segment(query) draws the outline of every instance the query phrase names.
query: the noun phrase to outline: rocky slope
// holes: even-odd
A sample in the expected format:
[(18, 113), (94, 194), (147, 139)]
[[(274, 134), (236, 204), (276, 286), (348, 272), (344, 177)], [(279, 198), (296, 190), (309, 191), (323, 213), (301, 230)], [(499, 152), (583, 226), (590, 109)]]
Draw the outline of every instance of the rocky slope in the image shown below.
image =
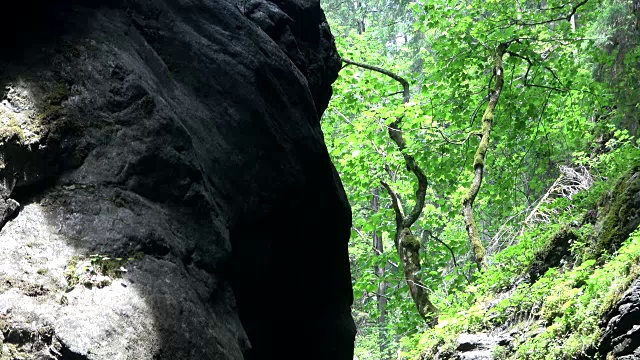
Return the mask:
[[(574, 207), (576, 214), (545, 233), (536, 233), (541, 245), (532, 258), (519, 257), (530, 262), (520, 269), (505, 287), (497, 288), (496, 294), (490, 293), (457, 318), (450, 317), (430, 334), (436, 341), (428, 344), (420, 359), (434, 360), (577, 359), (635, 360), (640, 358), (640, 230), (640, 163), (631, 161), (628, 171), (610, 179), (609, 184), (595, 187), (592, 194), (584, 197), (586, 208)], [(501, 268), (488, 268), (487, 277), (499, 277)]]
[(351, 359), (354, 329), (350, 314), (351, 290), (347, 249), (351, 214), (342, 186), (329, 160), (319, 126), (319, 116), (327, 105), (340, 64), (326, 20), (316, 0), (244, 1), (204, 0), (116, 0), (112, 1), (24, 1), (0, 26), (9, 35), (0, 52), (0, 299), (1, 359), (248, 359), (301, 358), (292, 348), (310, 350), (304, 358)]
[(635, 360), (640, 359), (640, 279), (638, 279), (632, 285), (622, 298), (614, 307), (604, 320), (605, 330), (598, 351), (601, 356), (611, 358), (622, 360)]

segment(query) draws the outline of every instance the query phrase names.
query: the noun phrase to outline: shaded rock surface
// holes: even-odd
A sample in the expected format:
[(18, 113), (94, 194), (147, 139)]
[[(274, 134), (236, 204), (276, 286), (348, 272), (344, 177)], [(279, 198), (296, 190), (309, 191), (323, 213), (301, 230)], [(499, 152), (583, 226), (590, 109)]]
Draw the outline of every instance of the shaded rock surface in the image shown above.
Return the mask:
[(640, 279), (637, 279), (610, 313), (606, 317), (603, 322), (606, 325), (599, 350), (599, 352), (603, 357), (608, 355), (614, 359), (631, 360), (640, 359)]
[(617, 183), (614, 189), (607, 193), (603, 197), (600, 201), (600, 206), (597, 210), (598, 220), (595, 225), (596, 233), (596, 249), (598, 253), (605, 250), (611, 253), (618, 249), (621, 244), (640, 224), (640, 166), (635, 166), (632, 170), (625, 174)]
[(551, 268), (562, 266), (574, 260), (570, 251), (570, 247), (573, 241), (577, 240), (577, 234), (570, 228), (565, 228), (560, 230), (552, 236), (547, 247), (536, 254), (535, 258), (528, 271), (529, 281), (533, 284)]
[[(352, 299), (347, 246), (352, 216), (342, 187), (324, 146), (318, 119), (328, 102), (340, 63), (326, 21), (317, 1), (297, 0), (260, 1), (116, 0), (112, 1), (25, 1), (15, 13), (29, 15), (29, 28), (4, 41), (0, 54), (0, 335), (3, 344), (0, 358), (53, 359), (268, 359), (301, 358), (292, 348), (306, 349), (305, 358), (351, 359), (355, 331), (349, 310)], [(4, 31), (26, 27), (19, 16), (0, 25)]]
[(493, 358), (494, 349), (498, 346), (504, 346), (509, 344), (512, 339), (507, 334), (498, 334), (477, 333), (473, 334), (461, 334), (457, 340), (458, 345), (455, 354), (450, 358), (458, 360), (492, 360)]

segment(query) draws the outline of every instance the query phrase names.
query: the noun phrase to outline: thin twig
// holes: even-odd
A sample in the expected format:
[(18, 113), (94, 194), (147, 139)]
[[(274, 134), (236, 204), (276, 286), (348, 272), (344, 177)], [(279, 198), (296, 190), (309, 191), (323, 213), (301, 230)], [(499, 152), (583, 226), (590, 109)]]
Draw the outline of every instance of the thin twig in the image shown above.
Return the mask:
[(516, 19), (512, 19), (512, 25), (527, 26), (531, 26), (542, 25), (551, 23), (559, 21), (570, 21), (572, 16), (574, 16), (579, 8), (588, 2), (588, 0), (584, 0), (573, 7), (571, 11), (568, 15), (548, 20), (536, 22), (527, 23)]

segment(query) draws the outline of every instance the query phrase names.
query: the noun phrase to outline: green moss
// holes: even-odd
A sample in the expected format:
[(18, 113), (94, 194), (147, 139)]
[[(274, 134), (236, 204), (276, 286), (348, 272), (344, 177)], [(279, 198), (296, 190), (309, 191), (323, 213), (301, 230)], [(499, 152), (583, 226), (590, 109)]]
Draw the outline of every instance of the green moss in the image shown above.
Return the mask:
[(49, 124), (62, 116), (62, 107), (58, 105), (48, 105), (41, 109), (40, 111), (37, 117), (36, 116), (36, 121), (40, 124)]
[(110, 285), (113, 279), (121, 278), (126, 269), (125, 268), (128, 262), (142, 259), (145, 254), (137, 252), (126, 258), (112, 257), (106, 255), (96, 254), (91, 255), (87, 258), (85, 257), (73, 256), (68, 262), (64, 274), (69, 288), (73, 288), (79, 284), (82, 284), (90, 288), (94, 286), (101, 288)]
[(409, 234), (402, 238), (402, 243), (407, 249), (411, 250), (415, 250), (420, 248), (420, 241), (416, 236)]
[(419, 340), (424, 344), (422, 348), (423, 350), (419, 358), (422, 359), (448, 359), (454, 356), (457, 345), (457, 338), (460, 333), (451, 331), (445, 332), (440, 332), (432, 331), (428, 337), (423, 337)]
[[(0, 340), (0, 360), (5, 360), (32, 359), (41, 358), (36, 353), (39, 349), (39, 344), (51, 344), (54, 333), (52, 327), (46, 326), (37, 329), (35, 332), (30, 331), (26, 334), (20, 336), (20, 339), (16, 339), (12, 341), (4, 341)], [(5, 335), (6, 333), (14, 330), (10, 324), (1, 320), (0, 329)]]
[(122, 270), (121, 270), (128, 260), (121, 258), (113, 258), (105, 255), (95, 254), (90, 256), (90, 260), (92, 265), (98, 274), (110, 277), (111, 278), (119, 278), (122, 274)]
[(580, 228), (573, 230), (577, 237), (572, 243), (570, 249), (572, 255), (578, 264), (594, 258), (588, 254), (592, 253), (589, 248), (589, 244), (594, 234), (594, 226), (589, 223), (584, 223)]
[(588, 261), (575, 269), (567, 272), (550, 284), (550, 292), (542, 305), (542, 315), (548, 321), (543, 333), (533, 338), (525, 339), (518, 348), (516, 359), (571, 359), (596, 345), (602, 334), (600, 323), (603, 316), (611, 310), (631, 283), (640, 273), (640, 231), (635, 231), (628, 240), (624, 241), (617, 254), (601, 267), (597, 267), (594, 260)]
[(536, 252), (533, 262), (530, 265), (528, 271), (530, 279), (534, 282), (550, 268), (560, 266), (562, 262), (563, 258), (571, 257), (571, 253), (570, 248), (573, 242), (578, 239), (578, 235), (574, 229), (568, 226), (564, 226), (545, 239), (542, 248)]
[(484, 167), (484, 153), (476, 153), (474, 156), (474, 167), (476, 167), (480, 166)]
[(611, 194), (608, 194), (610, 200), (610, 204), (606, 210), (606, 214), (600, 225), (600, 231), (598, 231), (595, 246), (593, 250), (596, 257), (601, 255), (605, 251), (612, 252), (618, 248), (622, 242), (629, 236), (629, 232), (634, 229), (629, 227), (629, 222), (640, 214), (640, 208), (634, 206), (633, 197), (640, 192), (640, 166), (636, 166), (630, 171), (619, 179)]
[(608, 312), (620, 301), (624, 294), (624, 293), (639, 276), (640, 278), (640, 264), (636, 263), (631, 265), (627, 275), (623, 276), (616, 288), (608, 293), (603, 302), (601, 313), (603, 315)]
[(15, 142), (19, 143), (24, 142), (26, 138), (23, 130), (20, 126), (17, 119), (15, 114), (11, 112), (5, 111), (0, 109), (0, 118), (8, 119), (8, 125), (0, 125), (0, 145), (9, 142)]
[[(456, 344), (455, 339), (461, 332), (479, 332), (510, 324), (522, 318), (542, 321), (529, 322), (532, 327), (528, 330), (520, 331), (508, 349), (496, 349), (495, 359), (525, 359), (530, 360), (571, 359), (594, 347), (603, 334), (599, 324), (604, 315), (612, 309), (632, 282), (640, 275), (640, 230), (636, 230), (629, 238), (622, 243), (617, 253), (601, 266), (597, 265), (595, 260), (588, 260), (573, 268), (563, 269), (551, 268), (533, 284), (521, 283), (505, 298), (487, 309), (487, 303), (492, 300), (492, 296), (481, 296), (475, 286), (470, 286), (466, 291), (476, 294), (476, 300), (472, 305), (459, 307), (453, 311), (443, 313), (440, 317), (440, 325), (422, 334), (416, 341), (423, 345), (423, 359), (433, 358), (443, 348), (450, 349)], [(588, 235), (593, 228), (586, 228), (584, 232), (563, 226), (547, 237), (543, 252), (553, 252), (553, 244), (571, 234), (581, 238)]]
[[(640, 192), (640, 166), (636, 165), (633, 170), (620, 177), (618, 181), (614, 179), (559, 205), (555, 203), (550, 205), (557, 215), (551, 223), (540, 223), (527, 230), (516, 244), (495, 255), (488, 270), (477, 277), (460, 300), (450, 298), (439, 319), (439, 325), (413, 338), (412, 349), (421, 349), (423, 359), (435, 358), (442, 349), (455, 349), (457, 335), (464, 332), (488, 332), (495, 329), (512, 332), (516, 323), (527, 323), (528, 328), (517, 332), (508, 348), (496, 348), (494, 359), (525, 359), (529, 360), (574, 359), (594, 348), (602, 335), (601, 320), (617, 303), (634, 280), (640, 276), (640, 229), (630, 234), (630, 221), (640, 216), (635, 195)], [(544, 271), (539, 271), (536, 279), (526, 278), (525, 274), (540, 264), (546, 264)], [(595, 203), (605, 190), (610, 190), (606, 199), (601, 200), (596, 211)], [(592, 221), (583, 221), (585, 212), (589, 210)], [(601, 260), (589, 255), (597, 253)], [(604, 252), (610, 252), (610, 256), (600, 256)]]
[(8, 343), (4, 343), (0, 349), (0, 360), (8, 360), (23, 359), (27, 359), (31, 357), (24, 351), (23, 351), (22, 347), (16, 344)]
[(64, 275), (68, 285), (70, 289), (74, 287), (80, 282), (80, 277), (77, 267), (81, 257), (76, 256), (72, 256), (67, 263), (67, 265), (65, 268)]
[(41, 268), (37, 270), (37, 273), (40, 275), (46, 275), (48, 273), (48, 269), (44, 268)]
[(46, 126), (49, 131), (55, 133), (59, 133), (67, 129), (74, 128), (74, 124), (68, 119), (64, 117), (65, 113), (62, 104), (69, 96), (68, 85), (61, 83), (57, 83), (44, 97), (35, 119), (36, 123), (41, 126)]
[(572, 228), (568, 226), (565, 226), (551, 235), (545, 242), (545, 244), (541, 250), (536, 254), (536, 258), (542, 260), (546, 258), (550, 255), (552, 251), (578, 238), (576, 231)]
[(19, 127), (15, 126), (0, 126), (0, 145), (9, 142), (13, 142), (20, 143), (24, 141), (25, 139), (24, 131)]
[(540, 311), (541, 318), (545, 320), (547, 325), (551, 325), (555, 319), (566, 314), (575, 303), (577, 296), (580, 292), (580, 289), (571, 287), (569, 283), (561, 283), (554, 287), (557, 292), (551, 294), (545, 298)]
[(509, 352), (507, 347), (502, 346), (498, 345), (494, 349), (492, 353), (493, 357), (493, 359), (498, 360), (504, 360), (508, 359)]

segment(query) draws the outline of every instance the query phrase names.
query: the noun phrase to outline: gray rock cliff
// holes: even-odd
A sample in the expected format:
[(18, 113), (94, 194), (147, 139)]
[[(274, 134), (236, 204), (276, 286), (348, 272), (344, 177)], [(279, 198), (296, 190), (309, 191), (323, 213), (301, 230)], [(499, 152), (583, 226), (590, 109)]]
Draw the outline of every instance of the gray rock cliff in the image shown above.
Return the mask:
[(603, 321), (604, 327), (604, 333), (598, 351), (602, 357), (609, 359), (630, 360), (636, 360), (640, 359), (640, 278), (634, 282), (621, 299), (613, 308)]
[(351, 359), (355, 330), (350, 313), (352, 297), (347, 249), (351, 220), (350, 208), (323, 141), (318, 119), (327, 106), (340, 64), (326, 20), (316, 0), (186, 0), (24, 1), (0, 24), (6, 39), (0, 46), (0, 332), (3, 359)]

